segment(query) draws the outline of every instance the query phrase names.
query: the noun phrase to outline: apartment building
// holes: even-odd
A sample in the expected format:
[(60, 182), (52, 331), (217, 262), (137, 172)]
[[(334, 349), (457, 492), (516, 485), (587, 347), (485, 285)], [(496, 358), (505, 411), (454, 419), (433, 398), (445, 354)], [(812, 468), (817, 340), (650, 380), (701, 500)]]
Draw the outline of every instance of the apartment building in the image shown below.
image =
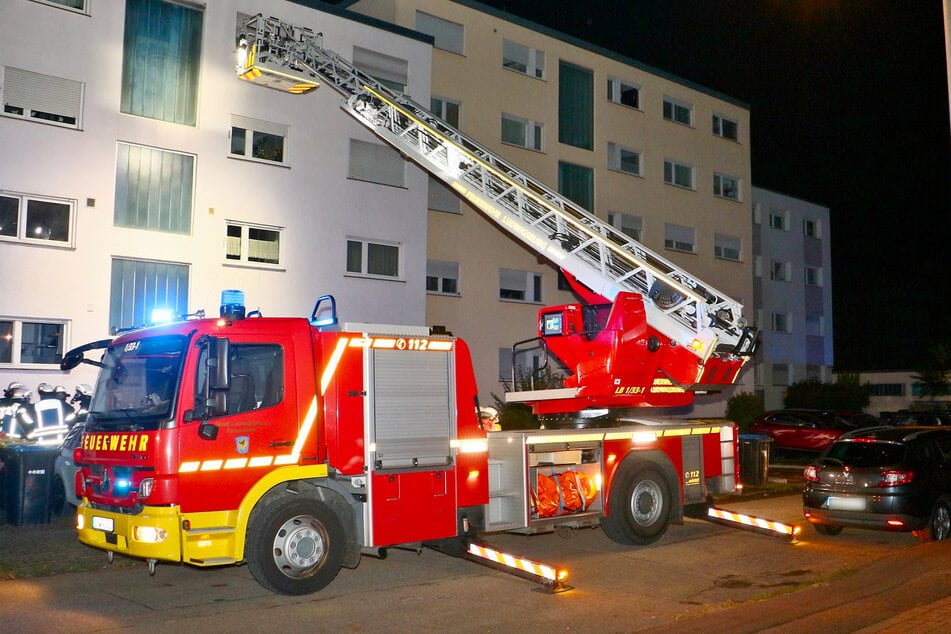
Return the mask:
[[(469, 0), (356, 0), (339, 3), (347, 9), (428, 34), (434, 38), (431, 109), (491, 150), (704, 281), (747, 305), (746, 313), (752, 321), (752, 247), (749, 109), (744, 103), (591, 44)], [(576, 301), (559, 281), (558, 270), (503, 233), (435, 182), (430, 183), (426, 319), (430, 323), (442, 324), (471, 343), (483, 402), (493, 394), (501, 395), (511, 376), (511, 347), (514, 342), (534, 337), (538, 307)], [(697, 414), (723, 414), (725, 394), (698, 398)], [(751, 371), (745, 372), (746, 389), (752, 389)]]
[(323, 31), (324, 45), (387, 77), (419, 101), (429, 102), (432, 50), (430, 37), (321, 3), (274, 0), (218, 0), (206, 3), (164, 0), (6, 0), (0, 22), (0, 148), (0, 344), (0, 385), (20, 380), (33, 390), (42, 381), (69, 386), (94, 380), (94, 369), (86, 365), (65, 376), (57, 366), (65, 350), (148, 322), (153, 308), (166, 307), (181, 315), (202, 310), (217, 316), (221, 289), (244, 289), (248, 307), (269, 316), (307, 316), (319, 294), (334, 293), (342, 321), (424, 324), (426, 297), (427, 177), (340, 110), (341, 96), (327, 88), (299, 97), (239, 81), (234, 70), (236, 32), (243, 15), (260, 12)]
[(814, 377), (825, 382), (833, 381), (833, 321), (830, 220), (828, 208), (796, 198), (753, 186), (752, 191), (753, 210), (754, 304), (756, 319), (762, 330), (762, 338), (755, 366), (755, 390), (762, 394), (767, 409), (782, 408), (784, 391), (793, 383)]

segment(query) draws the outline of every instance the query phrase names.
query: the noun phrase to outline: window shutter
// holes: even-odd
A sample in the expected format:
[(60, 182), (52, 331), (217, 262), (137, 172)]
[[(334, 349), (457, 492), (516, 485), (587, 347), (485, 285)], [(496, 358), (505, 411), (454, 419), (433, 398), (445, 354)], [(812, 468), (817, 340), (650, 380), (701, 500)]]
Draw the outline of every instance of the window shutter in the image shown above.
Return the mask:
[(79, 122), (80, 118), (83, 93), (83, 83), (76, 81), (42, 74), (11, 67), (4, 67), (3, 100), (4, 105), (16, 106), (24, 109), (69, 117)]

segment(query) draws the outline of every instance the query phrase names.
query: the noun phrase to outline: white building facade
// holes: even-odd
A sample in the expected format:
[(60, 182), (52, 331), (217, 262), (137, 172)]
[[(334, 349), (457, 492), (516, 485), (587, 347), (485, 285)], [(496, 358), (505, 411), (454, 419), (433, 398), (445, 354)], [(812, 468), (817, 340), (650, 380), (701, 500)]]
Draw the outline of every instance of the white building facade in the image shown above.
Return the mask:
[(755, 389), (763, 395), (766, 410), (783, 408), (783, 396), (788, 386), (804, 379), (815, 378), (825, 382), (833, 381), (833, 323), (830, 218), (828, 208), (796, 198), (753, 186), (752, 190), (753, 210), (754, 298), (756, 321), (760, 326), (762, 337), (755, 368)]
[(89, 365), (63, 375), (57, 364), (67, 349), (149, 321), (152, 308), (166, 307), (181, 315), (202, 310), (217, 316), (221, 289), (245, 290), (248, 308), (270, 316), (307, 316), (319, 294), (334, 294), (342, 321), (424, 325), (426, 300), (427, 175), (405, 161), (339, 108), (341, 96), (327, 87), (301, 97), (260, 87), (238, 80), (234, 69), (237, 24), (243, 15), (260, 12), (323, 31), (325, 46), (384, 74), (420, 102), (429, 102), (432, 47), (428, 37), (316, 2), (217, 0), (205, 3), (158, 0), (11, 0), (4, 2), (0, 24), (0, 71), (3, 108), (0, 120), (0, 246), (0, 385), (20, 380), (33, 390), (40, 381), (71, 386), (95, 378)]

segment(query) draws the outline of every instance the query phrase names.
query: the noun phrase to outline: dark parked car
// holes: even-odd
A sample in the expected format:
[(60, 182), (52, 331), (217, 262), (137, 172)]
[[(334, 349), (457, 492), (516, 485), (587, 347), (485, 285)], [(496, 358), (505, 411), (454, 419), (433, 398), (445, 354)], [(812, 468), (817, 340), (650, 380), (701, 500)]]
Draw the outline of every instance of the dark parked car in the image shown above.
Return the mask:
[(902, 410), (894, 412), (882, 412), (882, 419), (885, 424), (896, 426), (916, 425), (923, 426), (928, 426), (951, 425), (951, 412), (947, 411), (919, 411)]
[(750, 428), (751, 434), (764, 434), (770, 436), (774, 448), (805, 451), (820, 452), (827, 448), (837, 438), (847, 432), (857, 429), (861, 426), (850, 421), (848, 417), (831, 411), (786, 409), (766, 412), (754, 420)]
[(889, 427), (883, 426), (854, 431), (840, 437), (814, 462), (804, 469), (806, 481), (803, 493), (804, 515), (819, 533), (830, 535), (839, 534), (845, 526), (889, 531), (922, 531), (921, 539), (946, 539), (951, 533), (951, 428), (931, 427)]

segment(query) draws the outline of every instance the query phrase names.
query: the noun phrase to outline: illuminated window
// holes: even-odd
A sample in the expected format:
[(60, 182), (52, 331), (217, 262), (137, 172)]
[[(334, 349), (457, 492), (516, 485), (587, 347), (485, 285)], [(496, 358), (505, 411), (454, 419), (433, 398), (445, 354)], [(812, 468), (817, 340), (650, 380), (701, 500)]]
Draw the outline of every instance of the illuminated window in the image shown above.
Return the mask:
[(226, 248), (225, 259), (230, 262), (258, 265), (281, 265), (281, 234), (283, 229), (279, 227), (272, 227), (228, 221), (226, 225)]
[(153, 310), (157, 308), (165, 308), (177, 315), (188, 315), (187, 307), (189, 279), (189, 269), (188, 265), (154, 261), (114, 258), (112, 262), (109, 322), (110, 331), (114, 333), (119, 330), (143, 326), (149, 322)]
[(45, 320), (25, 318), (0, 317), (0, 366), (43, 366), (54, 365), (58, 366), (66, 349), (69, 322), (65, 320)]

